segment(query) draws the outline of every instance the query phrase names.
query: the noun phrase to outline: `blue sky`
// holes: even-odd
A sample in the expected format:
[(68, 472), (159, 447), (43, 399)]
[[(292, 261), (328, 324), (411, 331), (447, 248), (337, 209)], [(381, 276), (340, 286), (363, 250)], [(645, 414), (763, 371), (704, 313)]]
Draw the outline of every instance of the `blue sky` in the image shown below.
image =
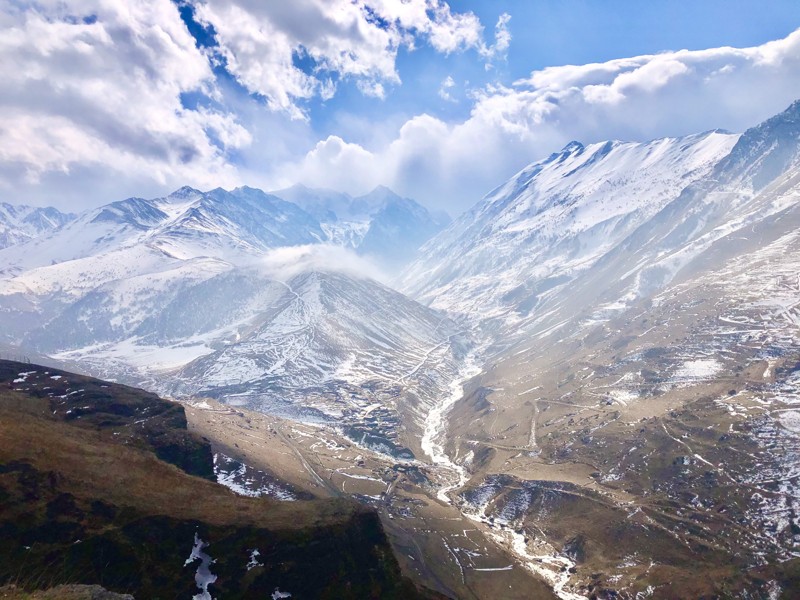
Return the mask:
[[(385, 118), (387, 109), (408, 116), (426, 111), (445, 118), (464, 118), (471, 108), (464, 94), (464, 82), (469, 81), (473, 87), (495, 81), (509, 83), (528, 76), (532, 70), (567, 64), (583, 64), (684, 48), (695, 50), (724, 46), (747, 47), (785, 37), (800, 26), (800, 2), (785, 0), (761, 2), (741, 0), (704, 0), (699, 2), (654, 0), (537, 0), (533, 1), (503, 0), (482, 1), (461, 0), (450, 3), (454, 10), (474, 12), (488, 28), (505, 12), (512, 16), (509, 26), (512, 37), (506, 61), (499, 61), (488, 72), (472, 52), (461, 52), (443, 56), (425, 45), (412, 52), (399, 52), (398, 67), (404, 84), (394, 89), (386, 102), (365, 97), (351, 86), (329, 102), (312, 105), (313, 121), (321, 133), (336, 133), (335, 116), (339, 111), (363, 113), (377, 119)], [(453, 95), (459, 103), (443, 102), (437, 93), (441, 81), (450, 74), (459, 84)]]
[(589, 143), (611, 138), (641, 140), (722, 127), (738, 132), (785, 107), (800, 94), (800, 2), (563, 0), (471, 0), (296, 0), (287, 4), (254, 0), (127, 0), (50, 0), (6, 3), (0, 9), (0, 73), (8, 83), (0, 93), (0, 200), (52, 205), (76, 210), (132, 195), (159, 195), (185, 184), (203, 188), (248, 184), (272, 190), (297, 182), (362, 194), (380, 183), (456, 215), (524, 165), (558, 149), (573, 137)]

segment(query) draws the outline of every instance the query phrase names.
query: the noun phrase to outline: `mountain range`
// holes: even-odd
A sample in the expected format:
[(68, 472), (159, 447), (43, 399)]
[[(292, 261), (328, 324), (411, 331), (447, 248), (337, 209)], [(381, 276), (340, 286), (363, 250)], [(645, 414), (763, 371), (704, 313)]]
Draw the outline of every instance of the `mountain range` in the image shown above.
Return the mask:
[(76, 217), (71, 213), (63, 213), (52, 207), (34, 207), (23, 205), (13, 205), (6, 203), (0, 203), (0, 249), (19, 244), (29, 240), (46, 234), (64, 225)]
[[(284, 453), (298, 456), (311, 485), (334, 495), (349, 493), (380, 511), (404, 570), (443, 595), (497, 598), (497, 581), (510, 581), (504, 597), (523, 597), (532, 577), (545, 582), (558, 598), (793, 597), (800, 589), (800, 376), (800, 253), (800, 101), (742, 134), (714, 131), (644, 142), (573, 143), (520, 171), (452, 222), (381, 187), (361, 197), (297, 186), (269, 194), (250, 188), (202, 192), (185, 187), (164, 198), (118, 201), (36, 230), (0, 251), (0, 306), (4, 347), (33, 351), (59, 364), (177, 397), (195, 406), (197, 423), (214, 444), (265, 470)], [(240, 449), (259, 414), (304, 424), (280, 446)], [(374, 264), (396, 276), (375, 280)], [(514, 566), (496, 563), (498, 547)], [(427, 553), (442, 559), (419, 566)]]

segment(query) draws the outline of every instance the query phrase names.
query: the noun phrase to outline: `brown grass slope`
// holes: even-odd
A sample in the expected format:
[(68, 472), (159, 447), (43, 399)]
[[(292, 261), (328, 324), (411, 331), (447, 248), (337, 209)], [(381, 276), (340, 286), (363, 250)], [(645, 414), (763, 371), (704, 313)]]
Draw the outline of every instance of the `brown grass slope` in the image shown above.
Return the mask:
[[(0, 360), (0, 585), (12, 583), (29, 590), (74, 583), (98, 584), (117, 592), (131, 593), (138, 598), (187, 598), (198, 592), (194, 579), (198, 561), (184, 565), (191, 552), (196, 534), (209, 545), (205, 551), (215, 560), (210, 569), (218, 578), (209, 590), (219, 598), (266, 598), (278, 589), (292, 593), (292, 598), (405, 598), (428, 597), (402, 577), (376, 514), (346, 500), (319, 500), (291, 503), (240, 497), (204, 477), (212, 476), (210, 448), (205, 440), (187, 431), (182, 407), (142, 391), (42, 367)], [(250, 552), (257, 548), (259, 566), (248, 569)]]

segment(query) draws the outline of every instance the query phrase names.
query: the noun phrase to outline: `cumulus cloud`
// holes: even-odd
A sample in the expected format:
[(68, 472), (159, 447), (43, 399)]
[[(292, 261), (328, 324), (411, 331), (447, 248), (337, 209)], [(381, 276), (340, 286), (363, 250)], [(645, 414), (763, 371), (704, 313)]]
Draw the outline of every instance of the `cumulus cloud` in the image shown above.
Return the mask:
[[(395, 62), (398, 50), (425, 43), (444, 54), (472, 49), (482, 61), (493, 55), (483, 39), (483, 27), (474, 13), (452, 11), (445, 0), (297, 0), (290, 2), (199, 0), (25, 0), (0, 4), (0, 71), (3, 75), (0, 97), (0, 193), (10, 201), (56, 204), (73, 209), (124, 196), (154, 194), (186, 183), (200, 188), (243, 184), (240, 162), (255, 142), (263, 162), (288, 150), (289, 143), (281, 135), (290, 128), (268, 115), (289, 116), (307, 129), (292, 129), (290, 138), (311, 134), (301, 101), (314, 97), (331, 99), (343, 79), (352, 80), (363, 95), (384, 99), (400, 81)], [(195, 40), (180, 15), (191, 7), (196, 22), (207, 27), (207, 39)], [(228, 77), (217, 77), (225, 69), (249, 92), (265, 100), (268, 110), (233, 86)], [(504, 46), (502, 33), (492, 47)]]
[[(359, 90), (366, 95), (381, 98), (386, 96), (386, 86), (402, 83), (395, 65), (398, 51), (402, 46), (412, 50), (419, 41), (429, 43), (436, 51), (446, 54), (473, 48), (488, 61), (504, 56), (509, 44), (508, 15), (502, 15), (496, 27), (494, 44), (488, 46), (483, 38), (484, 29), (478, 17), (471, 12), (453, 12), (446, 2), (439, 0), (296, 0), (290, 2), (265, 2), (258, 0), (196, 0), (193, 4), (197, 20), (215, 32), (218, 52), (230, 73), (248, 90), (264, 97), (270, 108), (282, 111), (297, 119), (308, 118), (299, 102), (316, 96), (331, 98), (335, 90), (334, 77), (354, 80)], [(311, 67), (300, 67), (302, 61), (311, 62)]]
[(187, 109), (180, 98), (187, 93), (212, 99), (217, 93), (211, 68), (181, 20), (175, 5), (168, 0), (132, 0), (124, 3), (111, 0), (87, 0), (72, 4), (51, 0), (43, 0), (33, 5), (0, 4), (0, 19), (4, 29), (0, 41), (0, 71), (4, 74), (0, 91), (0, 148), (1, 182), (9, 187), (36, 183), (49, 174), (95, 169), (119, 177), (149, 180), (163, 185), (180, 181), (204, 185), (236, 182), (236, 173), (225, 156), (228, 149), (241, 147), (250, 142), (250, 135), (232, 114), (208, 105)]
[(682, 135), (720, 127), (739, 132), (786, 108), (800, 93), (800, 29), (783, 39), (750, 48), (721, 48), (699, 51), (684, 50), (578, 66), (571, 65), (542, 69), (510, 86), (493, 85), (473, 92), (474, 104), (468, 119), (453, 124), (425, 114), (408, 119), (391, 142), (371, 150), (336, 137), (323, 140), (301, 160), (281, 168), (295, 180), (357, 192), (381, 182), (402, 193), (455, 212), (465, 209), (528, 162), (543, 158), (571, 140), (593, 142), (607, 139), (640, 140)]
[(351, 250), (338, 246), (322, 244), (286, 247), (269, 250), (258, 265), (263, 274), (280, 281), (286, 281), (300, 274), (314, 271), (343, 273), (353, 277), (373, 279), (377, 281), (386, 281), (386, 277), (375, 264)]

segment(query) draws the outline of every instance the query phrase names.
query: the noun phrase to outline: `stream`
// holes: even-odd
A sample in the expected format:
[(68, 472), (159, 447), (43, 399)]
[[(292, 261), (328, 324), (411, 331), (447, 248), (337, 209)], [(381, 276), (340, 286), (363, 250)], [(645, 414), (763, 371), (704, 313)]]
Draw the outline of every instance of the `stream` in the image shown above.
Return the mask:
[[(465, 394), (465, 383), (481, 372), (477, 357), (477, 352), (473, 351), (466, 358), (457, 378), (451, 382), (448, 389), (449, 393), (442, 402), (431, 409), (427, 416), (421, 440), (421, 446), (446, 482), (437, 492), (437, 498), (444, 503), (452, 505), (453, 501), (449, 494), (465, 485), (469, 478), (469, 474), (465, 468), (452, 460), (445, 450), (448, 414), (453, 407)], [(516, 557), (525, 568), (548, 582), (561, 600), (587, 600), (584, 596), (566, 590), (571, 575), (570, 569), (576, 565), (567, 557), (553, 551), (547, 554), (536, 555), (530, 552), (524, 536), (511, 527), (498, 531), (485, 514), (485, 509), (479, 513), (466, 512), (463, 507), (458, 507), (463, 515), (474, 522), (481, 523), (489, 528), (488, 536)], [(550, 546), (546, 544), (548, 551)]]

